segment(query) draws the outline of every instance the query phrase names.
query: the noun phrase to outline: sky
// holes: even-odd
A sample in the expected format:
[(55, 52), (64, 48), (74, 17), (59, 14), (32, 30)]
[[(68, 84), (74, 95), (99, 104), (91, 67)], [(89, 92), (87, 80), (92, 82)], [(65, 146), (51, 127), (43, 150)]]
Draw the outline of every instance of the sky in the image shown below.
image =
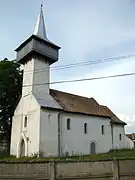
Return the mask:
[[(59, 61), (52, 66), (57, 66), (74, 63), (89, 61), (103, 60), (105, 58), (134, 54), (135, 54), (135, 0), (92, 0), (42, 0), (47, 34), (48, 39), (52, 41), (61, 47), (59, 57)], [(89, 97), (94, 97), (99, 103), (107, 106), (123, 120), (128, 124), (126, 127), (126, 133), (130, 133), (135, 132), (135, 76), (131, 76), (127, 77), (121, 77), (117, 78), (91, 81), (87, 81), (74, 83), (52, 85), (51, 87), (56, 89)], [(32, 34), (40, 8), (41, 1), (37, 0), (25, 0), (21, 1), (15, 0), (0, 0), (0, 60), (6, 57), (11, 60), (17, 58), (14, 49)], [(51, 81), (56, 81), (77, 79), (113, 75), (117, 74), (135, 72), (135, 57), (123, 59), (118, 61), (82, 66), (60, 70), (51, 70)]]

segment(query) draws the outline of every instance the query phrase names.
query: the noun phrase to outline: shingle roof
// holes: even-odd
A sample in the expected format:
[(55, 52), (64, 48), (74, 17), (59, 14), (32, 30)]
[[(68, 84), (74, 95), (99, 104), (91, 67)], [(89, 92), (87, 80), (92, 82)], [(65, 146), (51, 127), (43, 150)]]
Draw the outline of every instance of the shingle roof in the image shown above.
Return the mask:
[(106, 114), (108, 114), (112, 120), (113, 122), (117, 124), (118, 123), (122, 124), (127, 125), (126, 123), (118, 118), (107, 106), (99, 105), (102, 106), (105, 110), (106, 108)]
[(78, 113), (97, 116), (107, 117), (111, 118), (113, 123), (117, 123), (126, 125), (126, 123), (122, 121), (106, 106), (99, 105), (95, 99), (93, 98), (89, 98), (76, 95), (52, 89), (50, 89), (50, 94), (62, 108), (63, 110), (67, 112)]
[(50, 96), (47, 94), (40, 94), (40, 96), (36, 95), (38, 94), (33, 94), (36, 99), (40, 105), (41, 107), (48, 108), (58, 109), (62, 110), (62, 108), (56, 100), (55, 102), (55, 99), (51, 96)]

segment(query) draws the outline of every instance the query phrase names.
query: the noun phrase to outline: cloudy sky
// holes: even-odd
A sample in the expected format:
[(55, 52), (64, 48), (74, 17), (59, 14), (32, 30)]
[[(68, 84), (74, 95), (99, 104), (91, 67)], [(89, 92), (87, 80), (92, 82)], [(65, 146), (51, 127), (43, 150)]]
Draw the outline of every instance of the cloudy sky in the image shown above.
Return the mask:
[[(112, 57), (135, 54), (135, 0), (67, 0), (69, 1), (61, 0), (43, 0), (44, 6), (43, 7), (48, 38), (57, 44), (62, 47), (60, 54), (59, 62), (53, 66), (56, 66), (87, 61), (94, 61)], [(100, 104), (106, 105), (109, 107), (123, 120), (128, 123), (126, 130), (127, 133), (131, 132), (135, 132), (135, 76), (131, 76), (127, 77), (123, 77), (103, 80), (88, 81), (66, 84), (57, 84), (52, 86), (53, 88), (90, 97), (94, 97)], [(0, 0), (0, 60), (6, 57), (10, 59), (15, 59), (15, 54), (14, 49), (25, 39), (32, 33), (40, 7), (40, 0), (25, 0), (21, 1), (15, 0)], [(74, 68), (59, 70), (52, 70), (51, 75), (51, 81), (67, 80), (111, 75), (126, 73), (135, 72), (135, 57), (122, 60), (92, 65), (74, 67)]]

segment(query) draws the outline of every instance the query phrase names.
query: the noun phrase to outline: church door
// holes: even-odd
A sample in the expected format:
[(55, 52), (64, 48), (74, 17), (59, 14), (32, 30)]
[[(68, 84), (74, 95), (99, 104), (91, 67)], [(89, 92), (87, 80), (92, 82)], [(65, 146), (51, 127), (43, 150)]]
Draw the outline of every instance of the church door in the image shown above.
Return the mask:
[(90, 153), (92, 154), (96, 154), (96, 146), (95, 142), (92, 142), (90, 145)]
[(25, 155), (25, 144), (24, 139), (21, 140), (20, 149), (20, 157), (24, 157)]

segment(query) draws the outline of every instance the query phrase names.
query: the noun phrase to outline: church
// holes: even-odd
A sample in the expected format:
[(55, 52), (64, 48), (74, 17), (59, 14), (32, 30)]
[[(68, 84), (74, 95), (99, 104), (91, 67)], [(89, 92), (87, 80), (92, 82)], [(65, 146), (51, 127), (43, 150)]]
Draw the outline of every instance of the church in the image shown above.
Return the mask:
[(17, 62), (23, 65), (24, 69), (23, 78), (22, 95), (15, 109), (13, 119), (11, 137), (10, 154), (17, 157), (24, 156), (31, 156), (36, 155), (41, 157), (56, 156), (74, 155), (89, 154), (104, 153), (114, 149), (133, 148), (133, 143), (125, 134), (125, 127), (126, 123), (121, 120), (106, 106), (101, 105), (93, 98), (84, 97), (60, 91), (54, 89), (50, 89), (50, 66), (54, 63), (58, 61), (60, 47), (47, 39), (42, 6), (35, 26), (34, 33), (16, 49), (17, 55)]

